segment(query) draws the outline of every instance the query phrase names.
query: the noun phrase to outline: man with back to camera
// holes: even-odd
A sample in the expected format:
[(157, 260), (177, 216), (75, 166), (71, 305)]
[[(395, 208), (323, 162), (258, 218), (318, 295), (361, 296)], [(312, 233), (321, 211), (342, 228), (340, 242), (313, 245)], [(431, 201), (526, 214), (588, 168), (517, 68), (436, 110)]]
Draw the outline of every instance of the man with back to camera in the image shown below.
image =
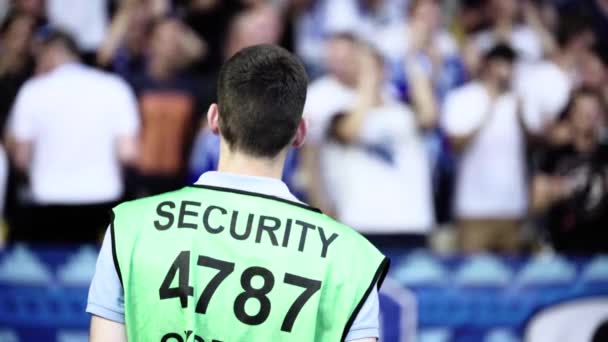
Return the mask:
[(172, 342), (199, 341), (345, 341), (373, 342), (379, 337), (379, 307), (377, 291), (388, 269), (389, 260), (358, 233), (297, 200), (280, 180), (286, 154), (290, 146), (298, 147), (303, 144), (307, 129), (302, 113), (306, 95), (307, 77), (302, 64), (284, 49), (270, 45), (258, 45), (240, 51), (222, 67), (218, 85), (218, 103), (210, 106), (207, 117), (210, 129), (221, 137), (219, 171), (204, 173), (196, 184), (177, 191), (122, 204), (114, 209), (114, 218), (103, 244), (89, 295), (87, 311), (93, 315), (91, 323), (91, 341), (151, 341)]
[(13, 106), (7, 132), (13, 142), (11, 149), (16, 167), (28, 175), (32, 197), (17, 221), (17, 227), (11, 233), (11, 240), (36, 242), (85, 243), (96, 243), (109, 221), (108, 211), (121, 200), (124, 190), (122, 167), (134, 163), (138, 149), (139, 115), (134, 95), (126, 82), (118, 77), (84, 65), (80, 60), (78, 47), (71, 36), (59, 30), (52, 30), (39, 37), (36, 61), (38, 75), (26, 82), (20, 90)]

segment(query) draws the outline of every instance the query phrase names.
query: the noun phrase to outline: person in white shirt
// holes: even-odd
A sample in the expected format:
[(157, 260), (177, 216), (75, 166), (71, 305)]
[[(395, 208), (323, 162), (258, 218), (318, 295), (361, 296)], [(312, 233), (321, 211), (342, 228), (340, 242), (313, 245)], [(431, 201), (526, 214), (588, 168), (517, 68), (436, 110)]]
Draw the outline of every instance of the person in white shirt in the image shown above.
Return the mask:
[(435, 112), (422, 112), (414, 114), (410, 108), (383, 94), (384, 70), (383, 58), (367, 47), (362, 47), (358, 54), (358, 76), (355, 96), (342, 113), (333, 116), (328, 134), (331, 142), (326, 148), (327, 189), (337, 209), (337, 217), (361, 232), (378, 245), (386, 245), (390, 239), (392, 245), (422, 247), (434, 223), (434, 214), (432, 198), (430, 165), (421, 134), (426, 129), (434, 127)]
[(511, 88), (512, 71), (515, 52), (507, 45), (498, 45), (485, 55), (480, 79), (469, 83), (449, 93), (445, 102), (441, 123), (448, 135), (454, 149), (460, 153), (454, 203), (459, 232), (460, 248), (466, 253), (495, 251), (516, 253), (521, 247), (520, 224), (527, 211), (527, 184), (525, 176), (524, 133), (521, 123), (518, 101)]
[(444, 27), (441, 15), (441, 3), (436, 0), (409, 0), (408, 5), (408, 15), (406, 19), (383, 30), (372, 40), (384, 56), (390, 69), (391, 82), (399, 88), (401, 98), (406, 99), (413, 97), (411, 88), (416, 87), (416, 84), (412, 84), (409, 73), (413, 71), (403, 66), (413, 60), (419, 65), (422, 72), (431, 80), (435, 98), (441, 100), (446, 92), (464, 82), (464, 66), (460, 57), (457, 43), (450, 33)]
[(33, 206), (29, 223), (20, 234), (26, 240), (51, 241), (94, 242), (108, 222), (108, 209), (124, 195), (120, 163), (129, 163), (136, 157), (136, 139), (139, 123), (136, 101), (128, 85), (119, 78), (79, 64), (77, 46), (69, 35), (55, 30), (42, 40), (37, 61), (38, 69), (44, 73), (28, 81), (19, 92), (12, 111), (9, 126), (9, 135), (16, 141), (11, 152), (17, 166), (29, 174)]
[(328, 195), (324, 185), (323, 175), (326, 168), (321, 162), (322, 147), (331, 118), (337, 112), (344, 109), (354, 99), (357, 73), (357, 65), (354, 57), (357, 53), (357, 39), (351, 33), (339, 33), (332, 36), (325, 45), (326, 63), (329, 73), (310, 83), (304, 110), (304, 117), (309, 123), (309, 131), (307, 140), (300, 153), (299, 166), (303, 181), (302, 187), (306, 190), (309, 202), (330, 215), (335, 214), (335, 209), (328, 199)]

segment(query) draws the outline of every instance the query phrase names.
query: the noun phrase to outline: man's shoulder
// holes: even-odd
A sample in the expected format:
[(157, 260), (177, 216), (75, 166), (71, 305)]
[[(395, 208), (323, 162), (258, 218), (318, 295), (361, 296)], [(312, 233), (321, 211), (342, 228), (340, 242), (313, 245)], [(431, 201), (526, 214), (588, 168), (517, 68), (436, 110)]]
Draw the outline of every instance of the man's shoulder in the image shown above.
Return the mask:
[(473, 81), (464, 84), (448, 92), (446, 100), (446, 104), (454, 105), (455, 104), (474, 103), (478, 103), (485, 95), (483, 87), (479, 82)]
[(450, 93), (456, 96), (466, 97), (471, 95), (476, 96), (483, 94), (483, 87), (481, 83), (477, 81), (471, 81), (460, 86), (451, 91)]
[(559, 82), (558, 85), (565, 84), (570, 84), (570, 78), (566, 72), (562, 68), (552, 61), (548, 60), (544, 60), (538, 62), (532, 63), (524, 69), (523, 76), (524, 80), (533, 84), (541, 84), (548, 82), (553, 85), (554, 82)]
[(20, 93), (29, 95), (34, 94), (44, 88), (50, 81), (49, 75), (43, 75), (37, 75), (32, 77), (25, 82), (20, 89)]

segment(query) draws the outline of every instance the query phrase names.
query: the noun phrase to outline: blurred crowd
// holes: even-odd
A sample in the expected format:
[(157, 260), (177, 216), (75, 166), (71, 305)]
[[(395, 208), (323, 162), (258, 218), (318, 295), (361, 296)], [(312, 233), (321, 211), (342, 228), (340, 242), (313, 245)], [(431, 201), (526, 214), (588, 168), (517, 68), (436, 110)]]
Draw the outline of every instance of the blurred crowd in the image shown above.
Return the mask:
[(528, 253), (548, 249), (580, 255), (608, 251), (608, 0), (38, 0), (0, 0), (0, 128), (5, 132), (0, 157), (0, 187), (3, 191), (6, 240), (67, 243), (96, 241), (109, 222), (108, 211), (117, 202), (177, 189), (196, 180), (201, 173), (217, 168), (219, 141), (205, 126), (206, 109), (215, 101), (217, 75), (222, 62), (244, 47), (262, 43), (278, 44), (297, 54), (308, 69), (310, 84), (304, 115), (309, 122), (309, 137), (303, 149), (289, 152), (284, 179), (296, 196), (355, 228), (381, 246), (466, 252)]

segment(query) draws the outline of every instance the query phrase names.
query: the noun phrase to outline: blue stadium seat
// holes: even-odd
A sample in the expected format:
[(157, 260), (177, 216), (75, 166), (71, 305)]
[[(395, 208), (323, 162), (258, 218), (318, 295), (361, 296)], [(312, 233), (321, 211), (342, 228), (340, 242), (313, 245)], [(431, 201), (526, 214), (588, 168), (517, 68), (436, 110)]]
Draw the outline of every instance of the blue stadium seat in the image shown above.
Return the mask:
[(570, 284), (574, 282), (577, 274), (576, 267), (562, 256), (552, 255), (544, 255), (529, 261), (520, 272), (517, 278), (517, 283), (522, 286), (557, 286)]
[(87, 332), (60, 331), (57, 335), (57, 342), (88, 342), (89, 340), (88, 332)]
[(587, 264), (582, 273), (581, 279), (585, 282), (608, 282), (608, 255), (603, 255), (595, 258)]
[(502, 329), (498, 328), (500, 329), (495, 329), (491, 331), (485, 336), (484, 341), (485, 342), (520, 342), (521, 340), (520, 338), (516, 337), (516, 336), (511, 330), (507, 329)]
[(95, 270), (97, 257), (98, 253), (96, 249), (91, 246), (86, 246), (80, 248), (75, 254), (71, 255), (67, 262), (59, 267), (57, 273), (59, 281), (63, 284), (70, 286), (89, 286), (93, 277)]
[(497, 286), (505, 286), (512, 280), (512, 270), (504, 264), (499, 258), (488, 255), (473, 256), (469, 261), (464, 263), (456, 273), (455, 279), (458, 284), (464, 286), (474, 286), (478, 287)]
[(3, 330), (0, 330), (0, 341), (5, 342), (19, 342), (19, 340), (18, 336), (14, 331), (7, 329)]
[(441, 328), (435, 329), (427, 329), (419, 333), (418, 338), (418, 342), (449, 342), (452, 338), (450, 330)]
[(423, 252), (416, 252), (409, 255), (403, 263), (396, 265), (393, 275), (394, 278), (402, 284), (406, 286), (412, 286), (429, 285), (440, 286), (449, 282), (449, 273), (437, 259), (429, 253)]
[(51, 270), (44, 264), (38, 258), (35, 254), (26, 247), (22, 245), (17, 245), (4, 255), (0, 264), (0, 282), (16, 284), (45, 285), (52, 282), (53, 278)]

